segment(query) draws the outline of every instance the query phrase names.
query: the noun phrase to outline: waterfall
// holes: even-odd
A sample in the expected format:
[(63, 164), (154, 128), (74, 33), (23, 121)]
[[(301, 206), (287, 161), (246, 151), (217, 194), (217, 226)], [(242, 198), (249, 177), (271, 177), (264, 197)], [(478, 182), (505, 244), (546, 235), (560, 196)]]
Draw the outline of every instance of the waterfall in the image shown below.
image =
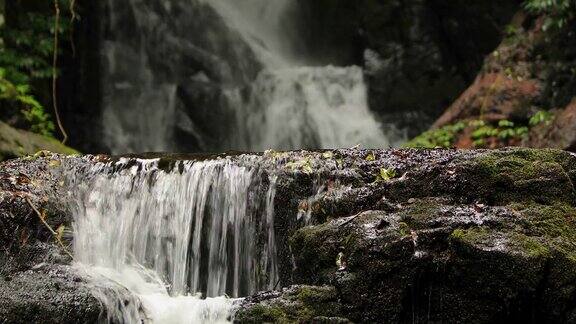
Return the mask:
[(135, 294), (142, 303), (143, 312), (134, 301), (126, 307), (107, 307), (110, 313), (108, 318), (137, 323), (143, 320), (159, 323), (226, 322), (230, 317), (233, 299), (222, 296), (238, 297), (247, 296), (261, 290), (273, 289), (278, 280), (274, 231), (274, 216), (275, 179), (270, 179), (256, 167), (239, 165), (227, 159), (199, 162), (180, 162), (170, 171), (161, 170), (158, 160), (139, 160), (123, 159), (115, 163), (99, 164), (86, 171), (70, 170), (70, 191), (74, 221), (74, 255), (79, 267), (94, 279), (95, 293), (106, 305), (118, 305), (102, 292), (101, 287), (111, 280)]
[(261, 151), (271, 148), (278, 150), (290, 150), (298, 147), (313, 148), (327, 148), (350, 147), (360, 144), (366, 147), (378, 147), (391, 145), (382, 133), (380, 126), (367, 108), (367, 97), (361, 69), (357, 67), (329, 67), (298, 67), (261, 72), (254, 84), (250, 104), (240, 111), (247, 131), (241, 138), (247, 141), (243, 148)]
[(358, 144), (368, 147), (389, 147), (405, 140), (394, 127), (377, 120), (369, 108), (365, 78), (361, 67), (311, 66), (314, 59), (306, 56), (299, 33), (299, 3), (294, 0), (126, 0), (108, 0), (111, 16), (116, 12), (125, 18), (110, 18), (108, 39), (105, 48), (106, 56), (104, 115), (105, 141), (113, 153), (148, 151), (196, 151), (284, 149), (349, 147)]

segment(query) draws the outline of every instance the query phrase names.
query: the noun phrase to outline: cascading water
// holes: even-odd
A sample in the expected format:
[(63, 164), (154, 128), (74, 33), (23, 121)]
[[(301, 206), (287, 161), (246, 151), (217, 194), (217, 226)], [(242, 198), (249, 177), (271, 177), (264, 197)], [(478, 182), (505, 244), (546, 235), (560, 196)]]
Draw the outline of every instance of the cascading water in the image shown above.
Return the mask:
[[(133, 24), (132, 28), (126, 28), (127, 37), (140, 39), (129, 46), (111, 36), (106, 47), (109, 69), (104, 78), (108, 88), (104, 112), (106, 141), (112, 152), (184, 150), (209, 151), (232, 149), (249, 150), (350, 147), (359, 144), (368, 147), (386, 147), (396, 145), (403, 141), (403, 136), (390, 125), (383, 125), (377, 121), (368, 107), (367, 90), (362, 69), (358, 67), (309, 67), (297, 34), (299, 14), (298, 2), (294, 0), (130, 0), (121, 6), (131, 14), (121, 24)], [(200, 23), (182, 29), (178, 24), (190, 24), (181, 12), (192, 15)], [(119, 29), (120, 19), (112, 19), (109, 30), (112, 35)], [(118, 10), (119, 0), (108, 0), (111, 11)], [(166, 35), (158, 36), (159, 31)]]
[[(70, 192), (74, 217), (74, 254), (79, 267), (94, 279), (95, 293), (108, 308), (110, 321), (172, 323), (225, 322), (230, 318), (233, 300), (223, 296), (242, 297), (260, 290), (273, 289), (278, 280), (274, 233), (273, 202), (275, 194), (274, 177), (270, 180), (255, 167), (240, 166), (226, 159), (202, 162), (182, 162), (167, 172), (160, 169), (158, 160), (125, 160), (115, 163), (101, 164), (87, 171), (79, 178), (79, 170), (71, 170)], [(143, 309), (135, 302), (124, 305), (101, 291), (111, 279), (138, 297)]]

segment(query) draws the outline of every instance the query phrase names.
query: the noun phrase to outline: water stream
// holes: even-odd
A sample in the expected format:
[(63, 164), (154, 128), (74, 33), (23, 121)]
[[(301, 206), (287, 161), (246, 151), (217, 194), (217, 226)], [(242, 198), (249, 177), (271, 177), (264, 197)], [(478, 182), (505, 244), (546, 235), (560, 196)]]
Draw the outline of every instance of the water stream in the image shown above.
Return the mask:
[[(171, 323), (226, 322), (231, 314), (234, 298), (247, 296), (261, 290), (273, 289), (278, 281), (274, 232), (273, 202), (275, 194), (274, 180), (270, 181), (257, 167), (240, 166), (226, 159), (202, 162), (182, 162), (169, 172), (159, 169), (158, 160), (124, 160), (115, 163), (99, 164), (78, 175), (79, 170), (71, 170), (70, 192), (74, 219), (74, 253), (77, 266), (92, 279), (96, 294), (109, 309), (109, 321)], [(139, 302), (132, 302), (125, 305), (117, 301), (120, 292), (111, 295), (104, 290), (110, 280), (137, 296)]]

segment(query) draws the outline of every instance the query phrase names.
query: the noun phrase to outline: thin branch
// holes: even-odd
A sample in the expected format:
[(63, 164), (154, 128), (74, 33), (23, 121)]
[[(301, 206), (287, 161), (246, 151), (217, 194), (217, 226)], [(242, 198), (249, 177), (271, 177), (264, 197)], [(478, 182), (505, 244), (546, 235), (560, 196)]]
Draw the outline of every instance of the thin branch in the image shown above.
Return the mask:
[(70, 40), (72, 52), (72, 55), (75, 59), (76, 55), (76, 48), (74, 40), (74, 23), (77, 19), (77, 13), (75, 8), (76, 6), (76, 0), (69, 0), (70, 21)]
[(45, 220), (41, 213), (28, 198), (25, 198), (27, 202), (37, 215), (42, 223), (52, 234), (53, 235), (55, 240), (61, 247), (68, 256), (73, 259), (74, 258), (62, 241), (60, 237), (57, 232), (53, 230), (53, 229)]
[(59, 28), (60, 12), (60, 8), (58, 2), (60, 0), (54, 0), (55, 17), (54, 36), (53, 60), (52, 71), (52, 97), (53, 107), (58, 126), (63, 136), (62, 145), (66, 143), (68, 139), (68, 136), (64, 128), (59, 114), (57, 98), (57, 67), (58, 57), (59, 35)]

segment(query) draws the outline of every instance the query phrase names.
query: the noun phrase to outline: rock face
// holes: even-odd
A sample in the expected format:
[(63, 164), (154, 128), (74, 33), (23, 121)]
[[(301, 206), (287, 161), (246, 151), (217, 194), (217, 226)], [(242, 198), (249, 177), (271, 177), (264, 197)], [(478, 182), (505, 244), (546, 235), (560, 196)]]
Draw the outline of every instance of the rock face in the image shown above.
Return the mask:
[[(543, 30), (546, 17), (534, 17), (519, 11), (508, 28), (506, 37), (495, 51), (485, 59), (483, 68), (472, 85), (457, 99), (435, 123), (433, 128), (438, 129), (445, 126), (473, 120), (481, 120), (486, 124), (496, 126), (502, 120), (514, 122), (518, 126), (526, 126), (528, 130), (526, 135), (510, 136), (488, 136), (481, 146), (493, 148), (514, 145), (519, 145), (542, 148), (547, 147), (574, 150), (576, 139), (574, 135), (574, 105), (576, 94), (576, 85), (574, 56), (576, 52), (574, 30), (576, 23), (573, 18), (562, 29)], [(454, 146), (460, 148), (479, 147), (474, 144), (476, 127), (470, 125), (455, 136)], [(530, 118), (539, 113), (548, 118), (540, 120)]]
[(456, 1), (434, 0), (384, 1), (371, 0), (356, 2), (341, 0), (330, 0), (310, 1), (300, 0), (301, 4), (307, 14), (309, 22), (306, 29), (311, 56), (323, 59), (323, 63), (365, 65), (369, 74), (370, 105), (384, 120), (398, 122), (402, 128), (408, 128), (410, 136), (414, 136), (429, 126), (440, 114), (474, 79), (481, 66), (485, 56), (499, 44), (505, 26), (520, 7), (521, 1)]
[[(259, 293), (241, 301), (235, 318), (236, 322), (412, 322), (416, 321), (489, 323), (496, 322), (571, 322), (576, 320), (576, 224), (576, 194), (573, 183), (576, 178), (576, 157), (567, 152), (554, 150), (509, 149), (492, 151), (407, 150), (339, 150), (315, 152), (267, 152), (259, 156), (258, 163), (265, 173), (276, 175), (275, 226), (281, 279), (277, 291)], [(51, 228), (69, 227), (70, 218), (61, 200), (59, 170), (71, 164), (80, 167), (96, 163), (101, 157), (48, 156), (5, 162), (0, 165), (0, 241), (5, 248), (0, 254), (0, 279), (6, 282), (0, 287), (0, 322), (93, 322), (105, 316), (105, 309), (91, 293), (89, 280), (68, 265), (70, 260), (31, 207), (47, 212), (46, 220)], [(167, 170), (178, 160), (216, 158), (207, 156), (149, 156), (143, 158), (159, 157)], [(240, 164), (247, 160), (228, 155), (229, 159)], [(64, 231), (65, 245), (72, 238), (71, 232)]]
[(98, 321), (102, 309), (95, 297), (92, 296), (83, 279), (68, 266), (70, 259), (62, 248), (53, 243), (53, 238), (47, 227), (42, 224), (32, 206), (44, 212), (46, 221), (52, 228), (56, 229), (63, 225), (70, 225), (58, 202), (53, 199), (53, 194), (58, 182), (50, 173), (50, 169), (55, 167), (57, 159), (39, 157), (28, 160), (14, 160), (0, 164), (0, 243), (2, 247), (0, 260), (0, 323), (58, 323), (69, 322), (88, 323)]
[[(573, 248), (576, 237), (576, 229), (573, 225), (575, 211), (575, 194), (573, 184), (576, 169), (576, 159), (568, 153), (557, 151), (506, 150), (470, 152), (431, 151), (339, 152), (337, 159), (344, 161), (347, 179), (341, 183), (346, 189), (333, 185), (306, 206), (310, 208), (312, 225), (301, 228), (288, 235), (294, 270), (282, 283), (334, 286), (340, 306), (330, 314), (316, 313), (312, 315), (344, 318), (356, 322), (411, 322), (415, 321), (488, 323), (497, 321), (550, 322), (569, 322), (574, 320), (575, 310), (572, 300), (576, 291)], [(249, 299), (237, 315), (237, 321), (248, 322), (277, 314), (281, 320), (294, 312), (293, 293), (285, 292), (256, 303)], [(396, 170), (396, 176), (386, 181), (390, 169)]]

